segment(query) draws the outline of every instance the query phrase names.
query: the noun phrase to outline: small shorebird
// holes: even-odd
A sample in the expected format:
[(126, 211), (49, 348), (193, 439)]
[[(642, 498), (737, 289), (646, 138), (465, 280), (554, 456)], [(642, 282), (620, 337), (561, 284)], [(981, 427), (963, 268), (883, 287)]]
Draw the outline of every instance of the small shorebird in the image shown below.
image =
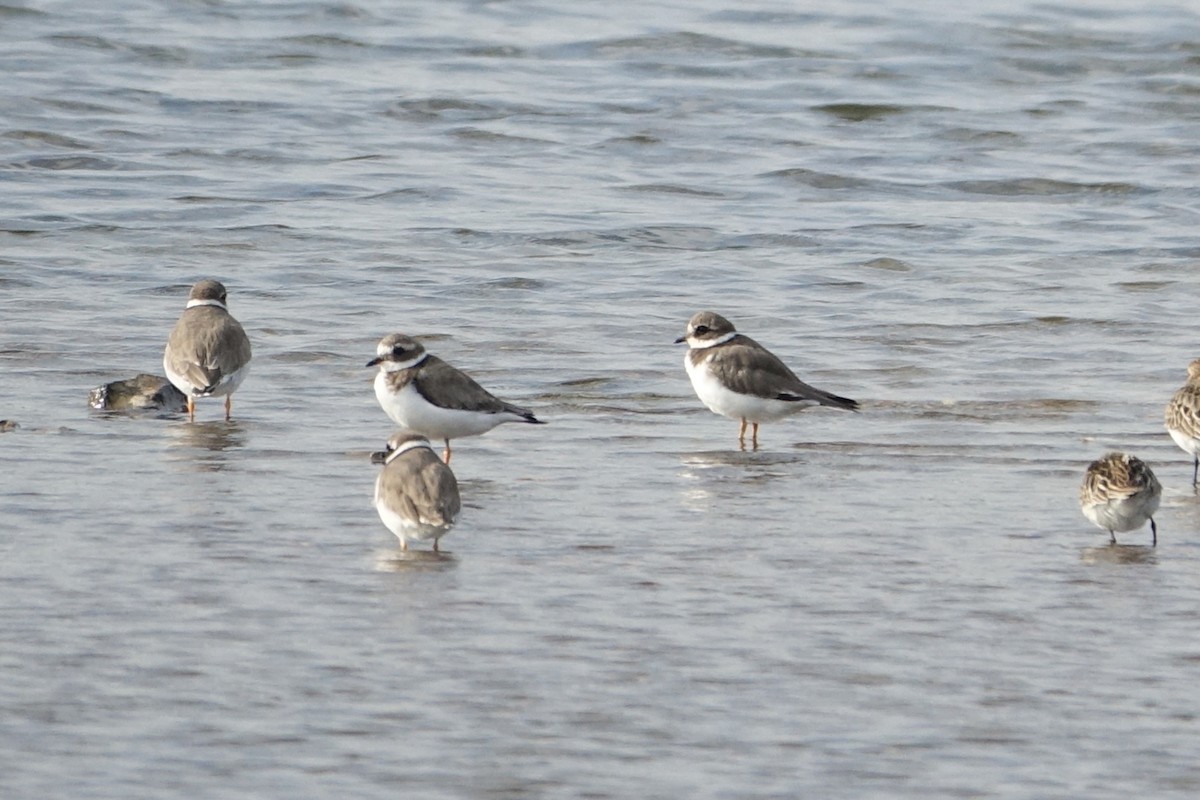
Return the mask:
[(1152, 533), (1152, 545), (1157, 545), (1157, 528), (1152, 516), (1159, 507), (1162, 488), (1149, 466), (1135, 456), (1117, 452), (1110, 452), (1090, 464), (1086, 471), (1079, 495), (1080, 506), (1083, 514), (1098, 527), (1109, 531), (1111, 544), (1116, 544), (1115, 533), (1136, 530), (1149, 521)]
[(176, 412), (187, 410), (187, 398), (170, 382), (163, 377), (142, 373), (130, 379), (111, 382), (95, 388), (89, 392), (89, 405), (96, 410), (119, 411), (152, 409)]
[(1192, 361), (1188, 366), (1188, 381), (1174, 393), (1165, 410), (1165, 425), (1170, 435), (1180, 448), (1192, 456), (1194, 461), (1193, 487), (1197, 487), (1197, 480), (1200, 475), (1200, 359)]
[(409, 540), (420, 541), (433, 540), (433, 551), (438, 551), (438, 541), (453, 525), (461, 507), (461, 503), (457, 481), (449, 466), (440, 460), (425, 437), (410, 431), (400, 431), (390, 437), (383, 452), (373, 454), (373, 460), (385, 463), (375, 482), (374, 505), (382, 521), (399, 539), (402, 550), (407, 550)]
[(496, 398), (466, 374), (426, 351), (422, 344), (409, 336), (397, 333), (384, 337), (377, 346), (377, 357), (366, 363), (367, 367), (379, 365), (380, 369), (374, 381), (375, 394), (383, 410), (401, 427), (445, 442), (444, 459), (448, 464), (451, 457), (450, 439), (480, 435), (505, 422), (541, 423), (532, 412)]
[(813, 406), (822, 405), (853, 411), (858, 411), (858, 402), (806, 385), (776, 356), (752, 339), (737, 332), (733, 324), (715, 312), (703, 311), (691, 316), (685, 334), (674, 342), (690, 345), (683, 361), (697, 396), (712, 412), (740, 420), (739, 445), (744, 449), (747, 424), (753, 425), (752, 446), (758, 449), (758, 430), (760, 422), (773, 421)]
[(217, 280), (202, 280), (192, 287), (186, 307), (171, 333), (164, 353), (163, 364), (168, 380), (186, 396), (189, 420), (194, 420), (196, 397), (225, 396), (225, 420), (231, 418), (231, 398), (246, 376), (251, 358), (251, 345), (243, 327), (228, 313), (226, 288)]

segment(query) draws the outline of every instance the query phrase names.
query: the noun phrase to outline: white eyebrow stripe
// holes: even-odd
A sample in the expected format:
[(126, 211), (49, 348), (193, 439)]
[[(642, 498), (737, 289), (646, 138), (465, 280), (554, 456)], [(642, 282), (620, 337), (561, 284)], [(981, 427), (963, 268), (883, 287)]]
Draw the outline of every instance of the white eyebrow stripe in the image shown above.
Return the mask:
[(419, 357), (403, 361), (391, 361), (385, 358), (380, 362), (380, 366), (387, 372), (395, 372), (411, 368), (416, 366), (422, 362), (429, 356), (429, 352), (423, 352)]
[(725, 334), (710, 342), (704, 342), (691, 345), (698, 349), (704, 349), (728, 342), (737, 335), (736, 330)]

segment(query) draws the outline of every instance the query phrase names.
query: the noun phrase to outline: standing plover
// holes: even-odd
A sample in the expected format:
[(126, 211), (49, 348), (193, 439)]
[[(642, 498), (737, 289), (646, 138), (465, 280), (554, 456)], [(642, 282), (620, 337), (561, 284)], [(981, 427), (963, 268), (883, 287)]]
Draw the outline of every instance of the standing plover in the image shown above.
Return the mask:
[(752, 445), (758, 448), (758, 427), (761, 422), (773, 421), (813, 406), (821, 405), (854, 411), (858, 410), (858, 402), (810, 386), (801, 381), (780, 359), (752, 339), (737, 332), (733, 324), (713, 311), (697, 312), (689, 321), (685, 335), (675, 340), (677, 344), (685, 342), (690, 346), (683, 361), (697, 396), (712, 412), (740, 420), (739, 445), (743, 447), (747, 423), (753, 426)]
[(1152, 533), (1152, 545), (1157, 545), (1157, 528), (1152, 516), (1159, 507), (1162, 488), (1149, 466), (1135, 456), (1117, 452), (1110, 452), (1090, 464), (1086, 471), (1079, 495), (1080, 506), (1083, 514), (1098, 527), (1109, 531), (1111, 544), (1116, 544), (1115, 533), (1136, 530), (1149, 521)]
[(505, 422), (541, 423), (532, 412), (496, 398), (466, 374), (426, 351), (421, 342), (402, 334), (392, 334), (382, 338), (377, 347), (377, 357), (367, 362), (367, 367), (379, 365), (380, 369), (374, 381), (375, 394), (383, 410), (401, 427), (445, 442), (444, 459), (448, 464), (451, 457), (450, 439), (482, 434)]
[(1200, 475), (1200, 359), (1192, 361), (1188, 366), (1188, 379), (1184, 386), (1177, 390), (1167, 405), (1165, 411), (1165, 425), (1171, 437), (1184, 451), (1194, 457), (1193, 487), (1197, 487), (1197, 480)]
[(461, 507), (458, 484), (452, 471), (433, 451), (428, 439), (410, 431), (401, 431), (390, 437), (384, 452), (374, 454), (374, 461), (382, 460), (384, 465), (375, 482), (374, 505), (385, 526), (400, 539), (401, 550), (407, 550), (408, 541), (433, 541), (433, 550), (438, 551), (438, 541), (453, 525)]
[(202, 280), (192, 287), (186, 308), (170, 334), (163, 358), (164, 369), (168, 380), (186, 396), (189, 420), (194, 420), (195, 398), (225, 395), (225, 419), (230, 420), (232, 396), (246, 376), (251, 358), (251, 344), (243, 328), (227, 311), (225, 286), (215, 280)]

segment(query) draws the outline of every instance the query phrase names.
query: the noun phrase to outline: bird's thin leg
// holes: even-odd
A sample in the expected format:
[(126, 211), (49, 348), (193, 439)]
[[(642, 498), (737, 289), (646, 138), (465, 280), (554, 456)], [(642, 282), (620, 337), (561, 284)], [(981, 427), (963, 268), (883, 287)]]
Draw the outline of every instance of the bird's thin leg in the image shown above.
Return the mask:
[(1111, 545), (1115, 545), (1117, 544), (1117, 540), (1116, 540), (1114, 531), (1110, 530), (1110, 543)]
[(443, 456), (443, 461), (445, 464), (449, 464), (451, 459), (452, 453), (449, 439), (444, 439), (445, 446)]
[(1193, 486), (1194, 490), (1197, 486), (1197, 480), (1200, 475), (1200, 455), (1196, 455), (1194, 459), (1194, 463)]
[(745, 444), (744, 439), (747, 426), (747, 420), (743, 418), (740, 423), (738, 439), (740, 449), (745, 450)]
[(195, 406), (195, 402), (194, 398), (189, 395), (187, 399), (187, 403), (188, 417), (190, 422), (194, 420)]
[(232, 394), (226, 396), (225, 405), (225, 420), (230, 422), (231, 418)]
[(433, 545), (432, 550), (435, 552), (439, 552), (439, 548), (438, 541), (436, 538), (433, 543)]
[(1154, 518), (1150, 518), (1150, 522), (1152, 533), (1152, 546), (1155, 547), (1157, 546), (1157, 530), (1156, 525), (1153, 519)]
[(759, 447), (758, 437), (759, 423), (755, 422), (756, 423), (752, 423), (752, 440), (753, 448), (756, 452)]
[(400, 539), (400, 547), (401, 551), (406, 552), (408, 549), (407, 541), (404, 539)]

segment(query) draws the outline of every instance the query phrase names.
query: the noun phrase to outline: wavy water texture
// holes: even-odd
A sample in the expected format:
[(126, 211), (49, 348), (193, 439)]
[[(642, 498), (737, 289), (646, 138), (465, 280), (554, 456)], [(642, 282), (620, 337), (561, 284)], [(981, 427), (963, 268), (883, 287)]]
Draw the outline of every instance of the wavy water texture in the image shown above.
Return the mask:
[[(1200, 17), (1185, 4), (1055, 3), (683, 3), (447, 2), (113, 3), (0, 4), (0, 243), (0, 414), (4, 467), (0, 488), (0, 736), (0, 797), (579, 798), (1182, 798), (1196, 795), (1194, 679), (1200, 501), (1190, 485), (1192, 461), (1164, 432), (1163, 408), (1197, 353), (1197, 93), (1200, 89)], [(371, 506), (377, 452), (394, 430), (372, 393), (377, 342), (401, 331), (547, 425), (509, 425), (452, 443), (464, 511), (438, 552), (400, 549)], [(201, 399), (194, 424), (174, 412), (92, 412), (89, 389), (161, 369), (164, 343), (196, 279), (221, 278), (255, 355), (226, 424), (221, 401)], [(684, 367), (686, 321), (705, 308), (723, 314), (812, 385), (858, 401), (859, 413), (818, 407), (760, 427), (758, 451), (737, 447), (739, 421), (712, 414), (694, 395)], [(1078, 512), (1077, 489), (1087, 462), (1114, 448), (1146, 459), (1164, 486), (1155, 549), (1141, 530), (1114, 546)]]

